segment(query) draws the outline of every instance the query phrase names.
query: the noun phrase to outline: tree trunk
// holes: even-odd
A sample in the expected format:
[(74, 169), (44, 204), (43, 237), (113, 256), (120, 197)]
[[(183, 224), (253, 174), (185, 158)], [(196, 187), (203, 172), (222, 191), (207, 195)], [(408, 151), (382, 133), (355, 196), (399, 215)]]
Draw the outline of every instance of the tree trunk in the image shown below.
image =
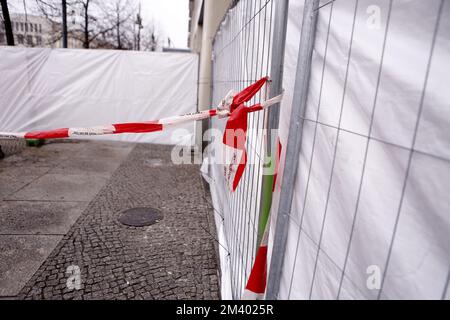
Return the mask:
[(116, 22), (117, 34), (117, 42), (119, 51), (121, 49), (122, 49), (121, 43), (120, 30), (120, 13), (119, 11), (120, 9), (117, 3), (116, 5), (116, 12), (117, 18)]
[(120, 23), (117, 23), (117, 37), (118, 49), (122, 49), (121, 44), (120, 29)]
[(89, 17), (88, 15), (89, 1), (87, 1), (85, 7), (84, 18), (85, 22), (84, 27), (84, 42), (83, 44), (84, 48), (89, 49), (90, 45), (89, 36)]
[(141, 3), (139, 3), (139, 9), (137, 17), (138, 32), (137, 37), (137, 50), (140, 51), (141, 35), (142, 22), (141, 13)]
[(12, 46), (14, 46), (14, 38), (11, 24), (8, 7), (7, 2), (7, 0), (0, 0), (3, 14), (5, 29), (7, 41), (7, 45)]
[(67, 48), (68, 47), (67, 30), (67, 9), (66, 0), (62, 0), (62, 32), (63, 44), (63, 48)]

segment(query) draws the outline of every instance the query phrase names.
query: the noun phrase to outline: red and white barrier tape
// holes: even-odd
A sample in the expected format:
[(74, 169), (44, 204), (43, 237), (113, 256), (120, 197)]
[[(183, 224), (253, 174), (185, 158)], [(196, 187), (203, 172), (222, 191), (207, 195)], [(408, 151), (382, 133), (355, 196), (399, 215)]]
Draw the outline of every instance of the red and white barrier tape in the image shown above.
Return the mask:
[[(266, 292), (267, 274), (267, 270), (268, 262), (267, 258), (268, 252), (268, 241), (271, 219), (269, 210), (269, 213), (261, 242), (259, 246), (255, 260), (253, 265), (244, 291), (242, 296), (242, 300), (259, 300), (263, 298)], [(272, 189), (272, 194), (275, 191), (282, 150), (282, 144), (278, 138), (277, 154)]]
[(282, 95), (277, 96), (257, 104), (250, 106), (243, 105), (252, 99), (269, 80), (269, 77), (264, 77), (238, 93), (234, 94), (231, 92), (222, 100), (218, 108), (179, 116), (165, 118), (155, 121), (126, 123), (122, 123), (103, 126), (72, 128), (63, 128), (45, 131), (21, 132), (17, 133), (11, 132), (0, 132), (0, 138), (50, 139), (93, 136), (128, 133), (146, 133), (150, 132), (163, 131), (166, 127), (192, 121), (201, 120), (216, 116), (220, 118), (228, 117), (223, 139), (223, 146), (225, 151), (224, 168), (224, 175), (230, 190), (235, 191), (243, 174), (247, 160), (247, 155), (245, 146), (248, 123), (247, 114), (264, 109), (282, 101)]
[[(214, 116), (225, 117), (229, 117), (238, 106), (251, 99), (268, 79), (267, 77), (262, 79), (235, 95), (229, 95), (223, 100), (218, 108), (184, 115), (165, 118), (155, 121), (126, 123), (122, 123), (102, 126), (71, 128), (62, 128), (44, 131), (20, 132), (0, 132), (0, 138), (14, 138), (37, 139), (51, 139), (77, 137), (95, 136), (102, 135), (129, 133), (146, 133), (150, 132), (163, 131), (166, 127), (192, 121), (203, 120)], [(281, 101), (282, 96), (278, 96), (248, 108), (247, 112), (254, 112), (270, 106)]]
[(63, 128), (45, 131), (21, 132), (17, 133), (7, 132), (0, 132), (0, 137), (5, 138), (45, 139), (65, 138), (76, 137), (106, 135), (110, 134), (133, 133), (146, 133), (150, 132), (161, 131), (168, 126), (186, 122), (205, 119), (212, 116), (214, 116), (218, 113), (216, 109), (209, 110), (196, 113), (173, 117), (165, 118), (155, 121), (114, 124), (110, 125), (90, 127), (72, 128)]

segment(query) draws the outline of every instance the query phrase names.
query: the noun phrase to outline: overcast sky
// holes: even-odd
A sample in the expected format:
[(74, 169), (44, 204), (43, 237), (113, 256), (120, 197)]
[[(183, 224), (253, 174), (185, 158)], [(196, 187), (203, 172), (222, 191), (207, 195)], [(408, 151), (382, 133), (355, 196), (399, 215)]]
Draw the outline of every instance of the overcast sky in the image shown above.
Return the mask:
[(189, 10), (189, 0), (141, 0), (143, 18), (152, 19), (163, 29), (165, 34), (170, 37), (175, 47), (183, 48), (187, 47), (188, 28)]
[[(189, 10), (189, 0), (136, 0), (137, 2), (141, 1), (142, 9), (143, 25), (153, 20), (157, 27), (157, 32), (167, 38), (169, 36), (172, 42), (172, 46), (180, 48), (186, 48), (187, 46)], [(27, 10), (32, 11), (35, 4), (35, 0), (7, 0), (11, 8), (11, 12), (23, 12), (23, 5), (24, 1), (28, 8)], [(110, 0), (102, 0), (105, 2)]]

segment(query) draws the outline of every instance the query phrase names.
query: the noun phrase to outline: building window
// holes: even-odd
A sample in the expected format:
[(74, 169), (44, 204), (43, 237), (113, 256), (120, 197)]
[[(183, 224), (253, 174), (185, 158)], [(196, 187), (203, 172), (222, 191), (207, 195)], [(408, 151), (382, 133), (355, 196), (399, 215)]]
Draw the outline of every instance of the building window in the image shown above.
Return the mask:
[(39, 33), (42, 33), (42, 27), (40, 23), (39, 26)]
[(29, 46), (33, 46), (33, 37), (31, 35), (27, 35), (27, 45)]
[(22, 44), (23, 46), (24, 42), (24, 36), (22, 34), (18, 34), (17, 36), (17, 40), (18, 44)]
[(28, 32), (28, 25), (29, 24), (25, 23), (25, 32)]
[(19, 31), (19, 22), (17, 22), (15, 23), (16, 27), (16, 30)]
[(36, 36), (36, 44), (37, 46), (41, 46), (42, 44), (42, 37), (40, 36)]
[(23, 31), (24, 31), (24, 25), (21, 21), (20, 23), (20, 30)]

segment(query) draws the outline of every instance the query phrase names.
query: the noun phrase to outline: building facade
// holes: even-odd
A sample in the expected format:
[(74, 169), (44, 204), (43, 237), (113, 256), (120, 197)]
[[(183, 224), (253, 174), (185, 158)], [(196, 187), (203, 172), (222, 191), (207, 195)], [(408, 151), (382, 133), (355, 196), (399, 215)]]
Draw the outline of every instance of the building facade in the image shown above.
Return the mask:
[[(199, 74), (198, 97), (198, 111), (207, 110), (211, 105), (212, 58), (212, 42), (222, 20), (228, 9), (237, 0), (190, 0), (189, 5), (189, 34), (188, 45), (192, 52), (199, 54)], [(202, 142), (203, 133), (207, 126), (205, 122), (196, 122), (196, 129), (195, 142), (197, 149), (203, 149)]]
[[(49, 21), (48, 19), (42, 16), (11, 13), (11, 23), (14, 36), (15, 46), (32, 47), (62, 48), (61, 24)], [(68, 48), (82, 48), (83, 46), (81, 41), (72, 37), (68, 36)], [(3, 21), (0, 24), (0, 45), (6, 45), (6, 40), (5, 27)]]
[(189, 28), (189, 39), (188, 44), (191, 51), (200, 55), (199, 82), (199, 101), (198, 106), (199, 110), (205, 110), (210, 106), (211, 94), (211, 78), (212, 64), (211, 60), (212, 52), (212, 42), (220, 24), (224, 17), (228, 9), (232, 4), (234, 0), (190, 0), (189, 7), (189, 15), (190, 19)]

